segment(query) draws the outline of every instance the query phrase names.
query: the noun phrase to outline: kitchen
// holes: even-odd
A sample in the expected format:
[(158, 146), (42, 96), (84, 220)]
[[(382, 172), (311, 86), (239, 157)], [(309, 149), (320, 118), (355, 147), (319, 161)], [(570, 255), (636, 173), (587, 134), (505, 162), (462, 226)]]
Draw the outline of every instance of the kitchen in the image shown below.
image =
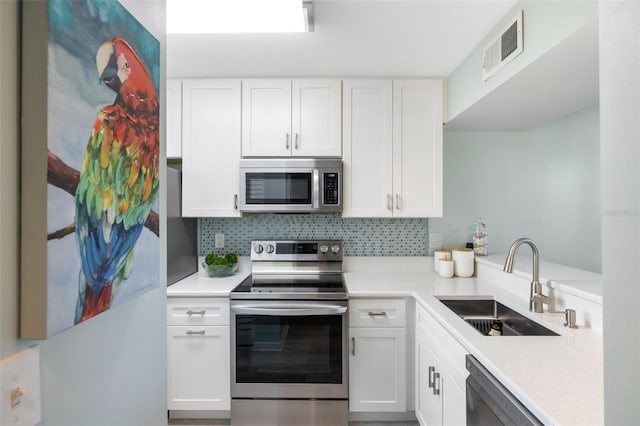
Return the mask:
[[(105, 412), (116, 411), (126, 413), (132, 424), (154, 424), (162, 420), (159, 414), (149, 414), (143, 407), (164, 405), (164, 380), (162, 348), (166, 339), (164, 323), (165, 312), (163, 295), (153, 292), (132, 304), (119, 308), (126, 318), (118, 319), (108, 316), (101, 318), (79, 330), (63, 334), (41, 345), (42, 354), (44, 419), (49, 424), (89, 424), (96, 417), (89, 407), (96, 405), (104, 408)], [(603, 102), (611, 95), (612, 88), (601, 84), (600, 107), (600, 147), (603, 151), (601, 160), (610, 159), (613, 155), (617, 164), (609, 169), (601, 165), (602, 193), (603, 216), (600, 220), (603, 226), (602, 250), (603, 256), (605, 318), (604, 335), (612, 340), (604, 347), (630, 347), (630, 351), (619, 351), (633, 353), (637, 351), (625, 337), (635, 332), (638, 321), (630, 321), (628, 315), (633, 315), (634, 309), (620, 309), (626, 306), (632, 307), (637, 298), (637, 289), (628, 284), (638, 281), (636, 275), (623, 275), (635, 273), (625, 264), (626, 259), (634, 259), (635, 242), (624, 243), (617, 239), (612, 228), (622, 218), (634, 219), (633, 212), (637, 210), (637, 196), (631, 187), (624, 192), (628, 198), (620, 200), (614, 197), (621, 192), (607, 190), (607, 185), (614, 184), (616, 189), (627, 188), (628, 183), (609, 182), (622, 170), (625, 163), (631, 164), (635, 158), (627, 152), (628, 158), (615, 158), (620, 138), (613, 141), (607, 136), (612, 132), (624, 131), (625, 122), (617, 123), (623, 119), (622, 111), (615, 109), (616, 101)], [(3, 311), (8, 319), (3, 318), (3, 357), (16, 351), (17, 347), (25, 346), (15, 336), (17, 318), (15, 304), (17, 291), (16, 266), (18, 261), (12, 251), (18, 240), (14, 230), (18, 214), (5, 200), (15, 199), (17, 189), (14, 164), (17, 142), (6, 145), (5, 138), (16, 140), (11, 134), (5, 136), (4, 132), (16, 128), (14, 122), (3, 113), (2, 190), (3, 207), (2, 224), (3, 239), (2, 266)], [(616, 410), (630, 410), (626, 415), (632, 416), (634, 408), (629, 395), (634, 395), (635, 380), (624, 380), (624, 374), (638, 377), (632, 360), (625, 360), (625, 353), (608, 353), (605, 348), (605, 412), (610, 412), (615, 416)], [(101, 335), (113, 344), (130, 352), (130, 358), (124, 361), (120, 355), (109, 357), (95, 353), (96, 362), (84, 364), (72, 361), (75, 356), (68, 357), (69, 348), (74, 352), (89, 350), (83, 342), (90, 341), (96, 333)], [(60, 398), (78, 400), (79, 406), (73, 415), (58, 408), (57, 388), (65, 390)], [(16, 28), (14, 9), (3, 3), (2, 16), (3, 28)], [(111, 336), (113, 328), (123, 330), (130, 321), (147, 328), (147, 333), (124, 333), (119, 336)], [(601, 28), (609, 28), (612, 11), (603, 3), (600, 18)], [(3, 67), (7, 66), (9, 70), (3, 68), (2, 79), (11, 79), (12, 67), (3, 60)], [(627, 225), (629, 235), (637, 235), (637, 215), (635, 221)], [(294, 68), (288, 75), (318, 75)], [(449, 192), (446, 166), (445, 168), (445, 211)], [(624, 419), (632, 417), (612, 417), (608, 424), (625, 423)], [(86, 392), (97, 382), (105, 383), (100, 391)], [(631, 128), (622, 134), (622, 140), (633, 140)], [(145, 348), (154, 348), (153, 363), (146, 362), (149, 356)], [(615, 58), (616, 50), (600, 48), (600, 54), (609, 53)], [(632, 115), (637, 109), (637, 104), (633, 102), (626, 105)], [(12, 46), (9, 36), (2, 35), (3, 51), (6, 43)], [(392, 76), (405, 74), (385, 69), (384, 75)], [(498, 225), (490, 222), (490, 228), (497, 237)], [(446, 224), (441, 229), (446, 239), (450, 234)], [(126, 403), (132, 399), (141, 402), (134, 407)], [(437, 220), (429, 221), (430, 232), (434, 229)], [(580, 122), (590, 121), (588, 116), (575, 118)], [(610, 39), (599, 40), (608, 48)], [(460, 220), (458, 227), (466, 224), (468, 220)], [(618, 360), (608, 361), (609, 357), (622, 357)], [(98, 373), (103, 369), (108, 369), (109, 373)], [(620, 243), (629, 250), (620, 250)], [(492, 170), (489, 163), (485, 171)], [(448, 146), (445, 135), (445, 150)], [(236, 75), (247, 75), (243, 71)], [(635, 81), (630, 77), (629, 85)], [(616, 112), (612, 117), (608, 112)], [(445, 167), (447, 155), (445, 151)]]

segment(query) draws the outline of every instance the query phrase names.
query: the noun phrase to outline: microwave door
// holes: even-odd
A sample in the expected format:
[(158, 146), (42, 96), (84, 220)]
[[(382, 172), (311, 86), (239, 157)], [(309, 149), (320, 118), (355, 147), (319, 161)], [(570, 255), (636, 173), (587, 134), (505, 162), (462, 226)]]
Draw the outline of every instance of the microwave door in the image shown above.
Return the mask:
[(317, 179), (311, 170), (305, 171), (279, 171), (271, 170), (261, 171), (244, 171), (241, 176), (241, 210), (251, 212), (278, 212), (309, 211), (313, 209), (317, 199), (314, 183)]

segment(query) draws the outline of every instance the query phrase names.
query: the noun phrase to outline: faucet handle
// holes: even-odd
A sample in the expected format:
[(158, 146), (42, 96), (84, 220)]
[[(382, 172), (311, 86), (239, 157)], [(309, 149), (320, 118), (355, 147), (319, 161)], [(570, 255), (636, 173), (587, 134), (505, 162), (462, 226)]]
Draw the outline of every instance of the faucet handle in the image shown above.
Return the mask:
[(544, 312), (543, 305), (545, 304), (549, 305), (550, 303), (550, 297), (547, 296), (541, 293), (538, 293), (533, 295), (530, 300), (530, 309), (537, 313), (542, 313)]

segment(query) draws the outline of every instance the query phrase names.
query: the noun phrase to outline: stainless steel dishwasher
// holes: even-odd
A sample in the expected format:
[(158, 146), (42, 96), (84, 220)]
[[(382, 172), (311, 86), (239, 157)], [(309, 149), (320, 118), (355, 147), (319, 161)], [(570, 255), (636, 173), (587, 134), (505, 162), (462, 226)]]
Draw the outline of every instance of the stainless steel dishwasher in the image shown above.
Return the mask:
[(470, 374), (466, 379), (467, 425), (476, 425), (480, 426), (493, 425), (541, 425), (543, 424), (512, 394), (472, 355), (466, 355), (466, 367)]

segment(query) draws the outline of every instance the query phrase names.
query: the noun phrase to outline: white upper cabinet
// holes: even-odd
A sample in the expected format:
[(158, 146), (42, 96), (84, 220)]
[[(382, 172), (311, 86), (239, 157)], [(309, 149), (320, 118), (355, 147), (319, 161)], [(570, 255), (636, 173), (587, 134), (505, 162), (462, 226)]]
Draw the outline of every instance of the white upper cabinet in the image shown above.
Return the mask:
[(343, 84), (344, 97), (343, 108), (343, 217), (391, 217), (393, 211), (387, 207), (388, 198), (393, 193), (392, 179), (393, 175), (392, 122), (392, 80), (345, 80)]
[(293, 80), (292, 107), (292, 131), (293, 137), (292, 156), (317, 157), (340, 157), (342, 153), (341, 126), (341, 82), (337, 80), (306, 80)]
[(239, 171), (241, 124), (241, 80), (211, 79), (183, 80), (183, 135), (182, 214), (186, 217), (239, 217), (240, 213), (237, 207), (237, 200), (239, 189)]
[(393, 82), (393, 165), (393, 211), (394, 217), (442, 217), (443, 157), (443, 105), (442, 82), (438, 80), (399, 80)]
[(166, 130), (167, 139), (166, 150), (166, 158), (182, 158), (182, 109), (181, 80), (168, 79), (167, 82), (167, 104), (166, 115), (167, 119)]
[(404, 80), (344, 80), (343, 85), (344, 90), (343, 129), (343, 186), (344, 200), (343, 217), (442, 217), (442, 124), (443, 106), (442, 81), (426, 79), (408, 79)]
[(275, 79), (243, 80), (242, 109), (242, 156), (247, 157), (285, 157), (289, 156), (312, 157), (341, 157), (341, 84), (339, 80), (319, 79), (281, 80)]

